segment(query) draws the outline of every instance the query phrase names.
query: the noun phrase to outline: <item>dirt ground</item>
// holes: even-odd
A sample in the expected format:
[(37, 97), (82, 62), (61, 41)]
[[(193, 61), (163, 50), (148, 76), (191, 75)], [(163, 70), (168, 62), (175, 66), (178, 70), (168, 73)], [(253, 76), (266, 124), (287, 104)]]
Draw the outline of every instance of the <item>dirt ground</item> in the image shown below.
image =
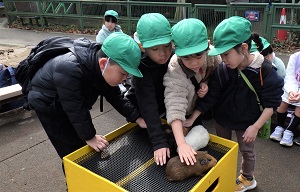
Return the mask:
[(23, 46), (25, 47), (17, 46), (1, 46), (0, 44), (0, 64), (3, 64), (7, 66), (16, 66), (20, 63), (19, 62), (26, 58), (29, 54), (29, 53), (32, 48), (32, 46)]

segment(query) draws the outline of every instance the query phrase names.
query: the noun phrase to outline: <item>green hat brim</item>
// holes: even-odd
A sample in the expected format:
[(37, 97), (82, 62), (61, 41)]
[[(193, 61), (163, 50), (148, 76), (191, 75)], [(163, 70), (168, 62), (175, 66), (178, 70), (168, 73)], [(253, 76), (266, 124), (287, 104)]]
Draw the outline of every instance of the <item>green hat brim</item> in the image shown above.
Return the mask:
[(166, 36), (161, 38), (150, 40), (145, 41), (147, 42), (142, 43), (143, 48), (148, 48), (160, 45), (167, 44), (171, 42), (171, 33), (170, 36)]
[(121, 63), (118, 64), (124, 69), (124, 70), (130, 74), (132, 74), (134, 76), (139, 77), (143, 77), (142, 73), (141, 72), (138, 68), (133, 68), (125, 65)]
[(214, 56), (219, 55), (229, 50), (235, 46), (236, 45), (226, 45), (228, 46), (223, 46), (218, 48), (214, 47), (209, 51), (208, 55), (210, 56)]
[(175, 48), (175, 54), (178, 56), (185, 56), (195, 54), (203, 51), (207, 49), (208, 45), (208, 42), (204, 42), (204, 43), (191, 47), (181, 48), (183, 49), (179, 48)]

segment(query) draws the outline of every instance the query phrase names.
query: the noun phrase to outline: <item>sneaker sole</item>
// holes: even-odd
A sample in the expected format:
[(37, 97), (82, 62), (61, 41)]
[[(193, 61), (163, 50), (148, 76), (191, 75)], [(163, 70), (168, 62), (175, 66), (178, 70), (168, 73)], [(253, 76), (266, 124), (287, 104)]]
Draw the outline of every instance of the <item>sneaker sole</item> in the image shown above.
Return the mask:
[(294, 143), (288, 143), (280, 142), (280, 145), (287, 146), (291, 147), (293, 144)]
[(243, 192), (254, 189), (255, 187), (256, 189), (257, 183), (255, 179), (252, 185), (247, 187), (244, 189), (240, 191), (234, 191), (237, 192)]
[(275, 137), (270, 136), (270, 139), (280, 142), (281, 141), (281, 137), (280, 139)]

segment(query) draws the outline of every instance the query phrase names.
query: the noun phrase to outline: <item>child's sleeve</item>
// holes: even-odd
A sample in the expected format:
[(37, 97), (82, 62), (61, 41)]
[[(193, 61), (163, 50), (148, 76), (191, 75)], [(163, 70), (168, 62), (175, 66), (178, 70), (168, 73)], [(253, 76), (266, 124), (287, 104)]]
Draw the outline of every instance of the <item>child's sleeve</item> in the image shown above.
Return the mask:
[[(186, 112), (187, 112), (188, 101), (187, 97), (189, 93), (189, 91), (187, 81), (190, 81), (187, 77), (182, 75), (177, 71), (172, 71), (168, 70), (164, 77), (164, 81), (163, 81), (165, 88), (164, 97), (165, 95), (165, 102), (167, 122), (170, 123), (174, 121), (174, 120), (178, 120), (185, 121)], [(179, 70), (178, 68), (175, 70)]]
[[(300, 52), (299, 52), (290, 56), (286, 71), (286, 75), (284, 81), (284, 90), (288, 93), (292, 91), (297, 92), (298, 90), (298, 84), (296, 75), (298, 75), (298, 79), (300, 80), (300, 77), (298, 73), (296, 72), (296, 68), (300, 69), (300, 61), (297, 62), (296, 58), (297, 59), (298, 57), (298, 61), (300, 57)], [(296, 62), (297, 63), (298, 66), (296, 66)]]
[(96, 37), (96, 42), (100, 44), (103, 44), (104, 41), (107, 36), (106, 36), (105, 32), (101, 29), (98, 33)]

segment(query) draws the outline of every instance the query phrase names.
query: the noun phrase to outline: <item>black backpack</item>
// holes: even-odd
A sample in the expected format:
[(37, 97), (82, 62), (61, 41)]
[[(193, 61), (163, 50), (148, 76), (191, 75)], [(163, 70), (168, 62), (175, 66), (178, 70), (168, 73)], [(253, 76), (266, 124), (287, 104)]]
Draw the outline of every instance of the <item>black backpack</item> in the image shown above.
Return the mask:
[[(219, 64), (218, 64), (217, 68), (216, 68), (219, 81), (219, 82), (221, 86), (222, 87), (224, 83), (228, 81), (229, 79), (229, 77), (226, 65), (222, 62)], [(273, 66), (271, 62), (269, 60), (265, 59), (264, 58), (264, 62), (262, 64), (261, 68), (259, 69), (260, 83), (261, 88), (263, 85), (263, 80), (269, 73)]]
[(22, 92), (25, 98), (24, 109), (30, 110), (27, 101), (27, 93), (31, 90), (31, 86), (30, 82), (33, 77), (38, 70), (40, 68), (50, 59), (55, 57), (66, 53), (72, 51), (71, 47), (73, 47), (74, 39), (69, 37), (61, 36), (63, 37), (58, 36), (52, 37), (44, 40), (39, 43), (31, 50), (28, 57), (20, 62), (15, 71), (15, 78), (22, 88)]

